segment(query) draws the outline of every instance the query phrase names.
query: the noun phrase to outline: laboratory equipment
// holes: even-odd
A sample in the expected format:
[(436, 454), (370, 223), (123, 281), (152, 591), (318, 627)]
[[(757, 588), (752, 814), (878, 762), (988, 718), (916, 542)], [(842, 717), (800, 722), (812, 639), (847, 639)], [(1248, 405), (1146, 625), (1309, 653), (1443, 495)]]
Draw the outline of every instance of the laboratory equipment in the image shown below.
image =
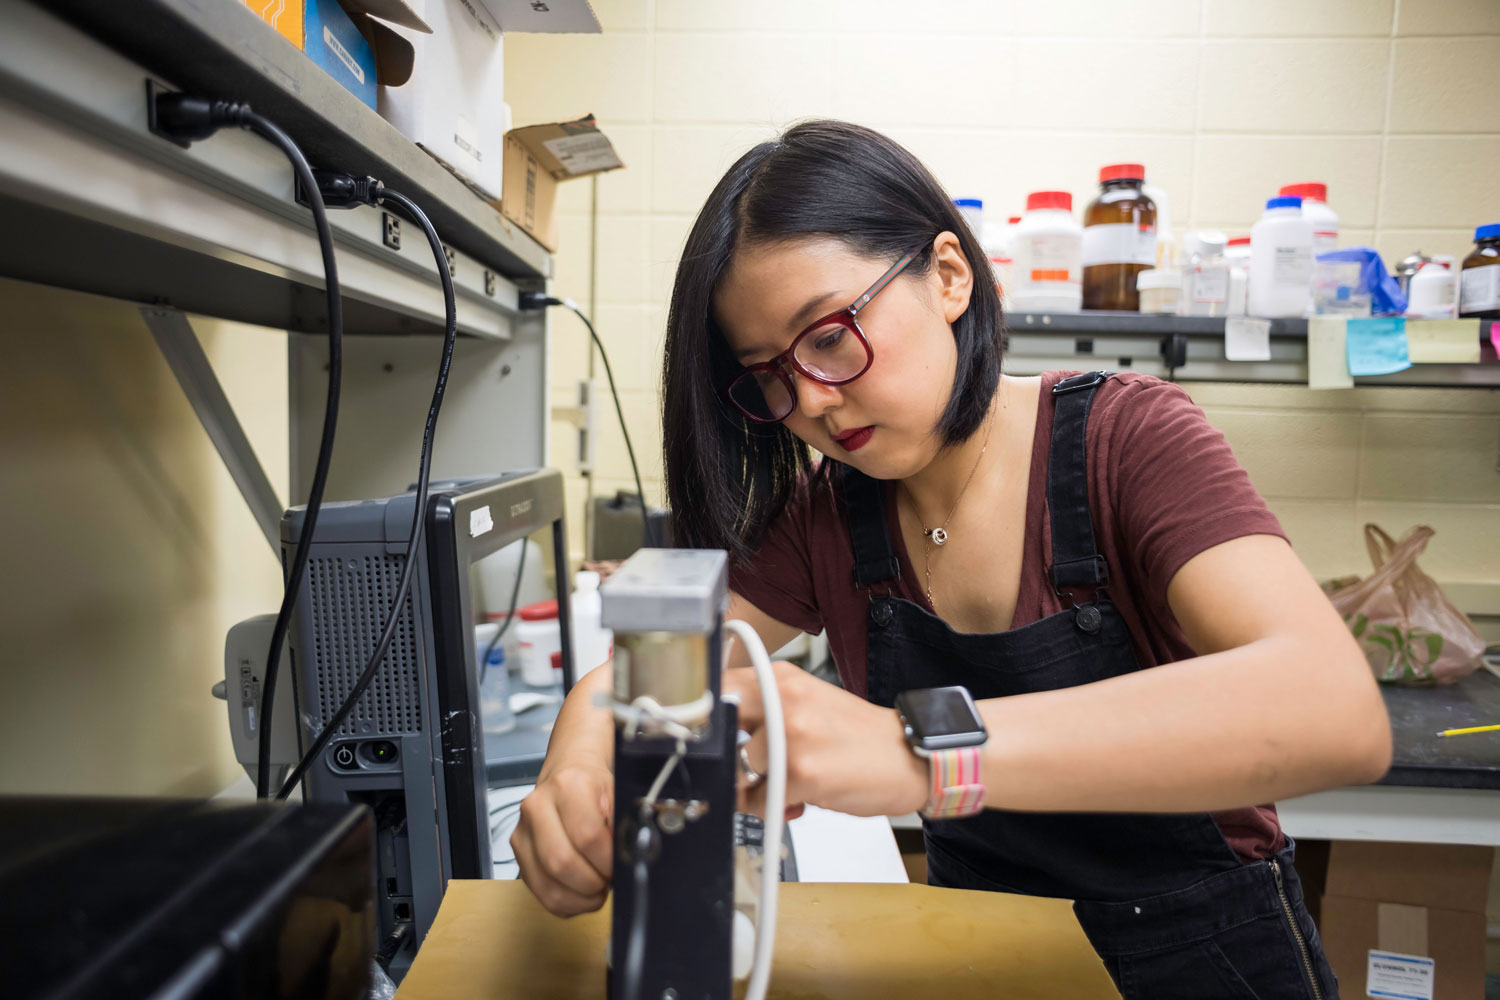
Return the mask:
[(1457, 259), (1451, 255), (1435, 255), (1432, 259), (1422, 265), (1411, 279), (1409, 285), (1406, 315), (1413, 318), (1436, 319), (1452, 319), (1456, 317), (1459, 303), (1459, 292)]
[(0, 798), (0, 938), (0, 990), (7, 998), (133, 998), (155, 1000), (217, 1000), (221, 998), (300, 997), (322, 1000), (365, 1000), (369, 993), (374, 954), (372, 869), (375, 824), (368, 809), (330, 804), (291, 806), (211, 800), (98, 798), (50, 796)]
[(1279, 191), (1279, 196), (1296, 196), (1302, 199), (1302, 215), (1313, 226), (1313, 252), (1315, 256), (1338, 249), (1339, 235), (1339, 216), (1327, 205), (1327, 186), (1319, 181), (1284, 185)]
[(754, 632), (742, 622), (721, 623), (728, 605), (727, 554), (716, 550), (642, 549), (601, 587), (602, 620), (616, 635), (611, 706), (616, 720), (614, 812), (615, 848), (609, 987), (615, 1000), (668, 997), (729, 1000), (732, 977), (750, 973), (747, 1000), (764, 997), (775, 917), (777, 876), (736, 847), (737, 706), (721, 698), (723, 637), (728, 630), (747, 646), (757, 670), (764, 702), (769, 754), (764, 843), (781, 844), (785, 787), (785, 735), (769, 659)]
[(1085, 210), (1082, 238), (1082, 305), (1084, 309), (1138, 311), (1137, 274), (1157, 265), (1156, 242), (1157, 216), (1155, 203), (1142, 191), (1146, 171), (1142, 164), (1113, 164), (1102, 168), (1099, 175), (1100, 192)]
[(984, 226), (984, 217), (983, 200), (976, 198), (960, 198), (953, 201), (960, 215), (968, 225), (977, 240), (982, 237)]
[(1251, 260), (1248, 294), (1248, 314), (1257, 317), (1301, 317), (1311, 309), (1313, 271), (1312, 224), (1302, 216), (1300, 196), (1285, 196), (1268, 199), (1262, 218), (1253, 225), (1251, 235)]
[(1475, 233), (1475, 247), (1462, 261), (1460, 315), (1467, 317), (1480, 317), (1500, 319), (1500, 222), (1477, 227)]
[(1185, 277), (1182, 272), (1172, 267), (1146, 269), (1138, 272), (1135, 278), (1138, 295), (1139, 312), (1176, 314), (1179, 310)]
[[(475, 631), (496, 609), (476, 602), (484, 559), (539, 531), (550, 527), (555, 564), (566, 565), (563, 478), (556, 470), (509, 472), (496, 478), (445, 481), (431, 484), (423, 541), (414, 557), (420, 560), (396, 636), (371, 684), (305, 777), (306, 796), (312, 801), (367, 804), (376, 816), (377, 867), (374, 881), (379, 942), (397, 942), (390, 973), (399, 980), (431, 923), (449, 878), (491, 878), (487, 777)], [(291, 637), (297, 734), (303, 748), (311, 744), (348, 694), (374, 645), (406, 560), (407, 531), (415, 510), (413, 492), (383, 499), (326, 503), (311, 545), (307, 576), (296, 606)], [(303, 508), (295, 508), (282, 519), (283, 549), (289, 553), (301, 536)], [(564, 628), (562, 655), (565, 679), (571, 670), (571, 652)], [(540, 749), (525, 766), (534, 777), (543, 757)]]
[[(1227, 314), (1231, 281), (1229, 264), (1225, 254), (1227, 239), (1225, 234), (1218, 231), (1206, 230), (1189, 234), (1184, 241), (1185, 259), (1183, 268), (1182, 291), (1179, 311), (1182, 315), (1197, 316), (1222, 316)], [(1143, 304), (1142, 311), (1147, 311)]]
[(1072, 195), (1064, 191), (1041, 191), (1028, 194), (1026, 211), (1014, 230), (1012, 242), (1013, 286), (1010, 296), (1010, 309), (1015, 312), (1077, 312), (1081, 309), (1082, 228), (1072, 214)]

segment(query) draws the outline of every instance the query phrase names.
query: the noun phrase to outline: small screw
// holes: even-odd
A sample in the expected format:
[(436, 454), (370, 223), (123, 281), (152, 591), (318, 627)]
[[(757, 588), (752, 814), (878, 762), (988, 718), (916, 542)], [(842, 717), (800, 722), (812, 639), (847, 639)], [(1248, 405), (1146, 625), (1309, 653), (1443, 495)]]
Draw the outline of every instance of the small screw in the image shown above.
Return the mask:
[(387, 362), (383, 366), (383, 372), (390, 373), (394, 371), (394, 367), (392, 363)]
[(510, 375), (512, 371), (512, 367), (508, 364), (502, 366), (500, 373), (502, 377)]
[(669, 987), (662, 992), (662, 1000), (678, 1000), (678, 992), (674, 989)]

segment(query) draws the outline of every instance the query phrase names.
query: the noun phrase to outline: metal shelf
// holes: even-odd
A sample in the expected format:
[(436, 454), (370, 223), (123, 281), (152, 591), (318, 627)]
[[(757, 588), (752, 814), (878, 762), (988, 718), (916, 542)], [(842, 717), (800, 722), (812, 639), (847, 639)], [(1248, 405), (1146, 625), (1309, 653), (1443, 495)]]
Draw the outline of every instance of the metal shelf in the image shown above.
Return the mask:
[[(1224, 318), (1215, 318), (1100, 311), (1079, 313), (1009, 313), (1005, 370), (1021, 376), (1050, 370), (1102, 368), (1133, 371), (1181, 381), (1211, 381), (1307, 384), (1306, 319), (1271, 319), (1270, 362), (1228, 361), (1223, 354)], [(1356, 385), (1500, 388), (1500, 367), (1488, 342), (1491, 320), (1481, 320), (1482, 361), (1479, 365), (1421, 364), (1391, 375), (1356, 378)], [(1174, 337), (1185, 354), (1185, 363), (1170, 368), (1165, 359)]]
[[(11, 237), (0, 245), (0, 275), (302, 332), (324, 330), (321, 262), (308, 211), (294, 202), (291, 170), (277, 150), (250, 134), (228, 129), (185, 150), (152, 134), (146, 127), (146, 81), (244, 100), (288, 130), (314, 163), (380, 177), (421, 204), (452, 251), (461, 331), (494, 340), (512, 337), (518, 287), (539, 287), (551, 273), (551, 255), (279, 36), (242, 3), (157, 0), (117, 4), (54, 0), (50, 12), (32, 3), (7, 0), (0, 19), (0, 203)], [(379, 208), (331, 211), (349, 334), (440, 332), (443, 318), (435, 264), (424, 238), (408, 223), (399, 249), (385, 245)]]

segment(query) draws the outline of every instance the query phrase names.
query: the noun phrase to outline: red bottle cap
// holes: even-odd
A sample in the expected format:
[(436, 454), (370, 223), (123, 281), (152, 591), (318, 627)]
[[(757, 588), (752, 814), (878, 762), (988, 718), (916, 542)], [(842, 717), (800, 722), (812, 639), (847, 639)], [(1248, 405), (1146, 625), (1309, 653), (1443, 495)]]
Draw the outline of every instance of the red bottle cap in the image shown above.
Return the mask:
[(1228, 239), (1226, 246), (1248, 246), (1250, 243), (1250, 237), (1236, 237)]
[(1065, 191), (1040, 191), (1028, 194), (1026, 205), (1027, 210), (1048, 209), (1059, 209), (1072, 212), (1072, 197), (1070, 193)]
[(559, 618), (558, 605), (557, 599), (552, 599), (525, 606), (519, 609), (518, 614), (522, 621), (541, 621)]
[(1113, 180), (1131, 179), (1145, 181), (1145, 169), (1143, 165), (1132, 163), (1105, 165), (1100, 171), (1099, 178), (1101, 183)]
[(1298, 196), (1310, 200), (1326, 203), (1327, 197), (1327, 187), (1325, 183), (1317, 182), (1308, 182), (1285, 185), (1280, 189), (1279, 196)]

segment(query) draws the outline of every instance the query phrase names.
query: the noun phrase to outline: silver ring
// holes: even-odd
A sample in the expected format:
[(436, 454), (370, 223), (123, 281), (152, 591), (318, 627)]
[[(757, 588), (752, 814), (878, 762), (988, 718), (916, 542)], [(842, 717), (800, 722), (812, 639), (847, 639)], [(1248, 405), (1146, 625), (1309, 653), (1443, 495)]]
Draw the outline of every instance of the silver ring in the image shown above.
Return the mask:
[(750, 762), (746, 745), (741, 745), (738, 750), (739, 766), (746, 776), (748, 787), (753, 788), (759, 785), (764, 780), (765, 775), (755, 770)]

